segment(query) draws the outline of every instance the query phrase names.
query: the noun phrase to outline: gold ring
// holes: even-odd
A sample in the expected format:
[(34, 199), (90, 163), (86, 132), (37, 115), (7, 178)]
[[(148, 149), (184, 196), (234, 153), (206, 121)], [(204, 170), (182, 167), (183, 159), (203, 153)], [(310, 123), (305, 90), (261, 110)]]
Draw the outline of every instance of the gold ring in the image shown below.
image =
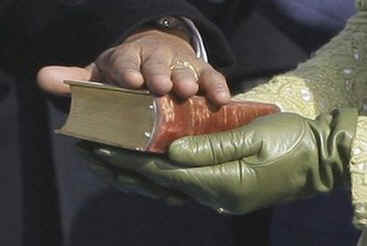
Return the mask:
[(174, 63), (174, 64), (170, 66), (170, 70), (173, 71), (171, 70), (181, 69), (185, 69), (187, 68), (191, 70), (193, 74), (196, 81), (199, 79), (198, 74), (193, 65), (190, 63), (186, 61), (181, 61), (179, 60)]

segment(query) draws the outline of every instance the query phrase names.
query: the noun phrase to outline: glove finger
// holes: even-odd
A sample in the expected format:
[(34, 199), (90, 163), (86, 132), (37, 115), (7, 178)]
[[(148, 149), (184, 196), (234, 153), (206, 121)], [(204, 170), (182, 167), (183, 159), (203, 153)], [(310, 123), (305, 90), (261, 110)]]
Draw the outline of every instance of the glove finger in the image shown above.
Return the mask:
[(97, 143), (88, 141), (81, 141), (76, 144), (76, 146), (79, 151), (86, 159), (90, 159), (92, 161), (110, 164), (112, 167), (135, 171), (141, 167), (144, 163), (142, 160), (148, 159), (148, 155), (138, 152), (124, 149), (102, 144)]
[(126, 175), (121, 172), (117, 173), (117, 172), (105, 167), (100, 164), (96, 164), (94, 163), (89, 163), (88, 168), (97, 176), (101, 178), (107, 184), (112, 186), (122, 192), (127, 193), (131, 193), (129, 192), (135, 193), (155, 199), (157, 199), (161, 197), (159, 190), (157, 191), (154, 190), (153, 186), (148, 186), (148, 189), (146, 189), (147, 186), (144, 181), (140, 180), (139, 178), (132, 175)]
[(161, 186), (150, 181), (143, 177), (138, 177), (134, 175), (124, 174), (119, 172), (113, 185), (118, 189), (123, 189), (127, 191), (139, 194), (143, 196), (150, 197), (150, 198), (164, 200), (167, 204), (172, 205), (183, 205), (188, 202), (188, 198), (183, 194), (165, 188)]
[(145, 167), (141, 170), (142, 174), (150, 179), (154, 182), (166, 187), (171, 187), (180, 191), (202, 204), (217, 210), (219, 209), (223, 212), (238, 214), (239, 213), (247, 212), (250, 207), (253, 211), (254, 205), (251, 199), (257, 192), (257, 174), (255, 170), (249, 167), (240, 161), (227, 162), (220, 165), (190, 168), (161, 168), (167, 164), (158, 160), (156, 161), (147, 163)]
[(179, 163), (185, 166), (201, 166), (216, 165), (222, 163), (236, 160), (256, 154), (261, 148), (261, 138), (256, 138), (254, 137), (256, 133), (252, 126), (244, 126), (239, 128), (228, 131), (205, 135), (197, 136), (190, 136), (179, 139), (175, 141), (170, 145), (168, 153), (170, 159)]
[(90, 164), (89, 167), (93, 173), (102, 178), (103, 178), (104, 182), (120, 191), (124, 193), (132, 193), (136, 194), (153, 199), (157, 199), (164, 200), (168, 205), (177, 206), (181, 206), (189, 202), (189, 198), (182, 194), (169, 190), (150, 181), (143, 177), (139, 177), (138, 175), (130, 173), (125, 173), (119, 169), (118, 173), (115, 173), (107, 168), (96, 164)]
[(143, 176), (137, 174), (129, 171), (106, 166), (106, 164), (101, 162), (100, 159), (95, 158), (88, 152), (88, 159), (91, 161), (88, 165), (89, 169), (95, 174), (99, 177), (101, 177), (106, 184), (110, 185), (119, 190), (125, 193), (135, 193), (147, 197), (154, 199), (159, 199), (164, 200), (167, 204), (172, 205), (183, 205), (189, 201), (190, 199), (183, 194), (172, 190), (167, 189), (159, 185), (154, 183)]
[(176, 190), (185, 194), (189, 197), (204, 205), (208, 206), (214, 209), (220, 209), (229, 213), (241, 213), (248, 208), (239, 202), (243, 201), (246, 194), (250, 194), (256, 186), (252, 184), (256, 183), (256, 172), (240, 161), (235, 161), (222, 164), (203, 167), (197, 167), (193, 168), (181, 167), (160, 155), (154, 155), (141, 153), (105, 146), (101, 150), (101, 145), (93, 143), (95, 156), (104, 163), (108, 163), (116, 167), (125, 167), (142, 175), (154, 183), (171, 190)]
[(185, 177), (185, 170), (170, 164), (168, 160), (162, 156), (143, 153), (117, 148), (109, 146), (86, 141), (80, 141), (77, 145), (81, 153), (84, 153), (86, 157), (95, 162), (99, 162), (104, 164), (104, 166), (109, 165), (114, 168), (122, 169), (137, 173), (146, 177), (152, 182), (166, 188), (171, 189), (182, 191), (183, 193), (188, 194), (191, 198), (190, 194), (195, 194), (195, 199), (197, 195), (195, 191), (189, 193), (187, 190), (190, 186), (182, 188), (181, 185), (187, 182), (190, 183), (194, 177)]

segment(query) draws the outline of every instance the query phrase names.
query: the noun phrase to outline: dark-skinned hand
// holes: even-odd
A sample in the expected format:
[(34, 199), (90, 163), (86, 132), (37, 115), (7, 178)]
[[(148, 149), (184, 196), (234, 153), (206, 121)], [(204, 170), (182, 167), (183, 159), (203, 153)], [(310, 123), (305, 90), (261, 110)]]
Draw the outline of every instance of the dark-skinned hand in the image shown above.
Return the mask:
[[(157, 96), (173, 93), (184, 99), (194, 95), (202, 91), (211, 102), (217, 105), (223, 105), (230, 101), (230, 95), (226, 80), (222, 74), (217, 71), (209, 64), (198, 58), (190, 44), (183, 35), (178, 35), (155, 30), (147, 30), (133, 34), (120, 44), (105, 51), (92, 63), (85, 67), (48, 66), (41, 69), (37, 77), (39, 86), (48, 92), (58, 95), (68, 95), (70, 92), (69, 87), (62, 82), (69, 79), (98, 81), (105, 83), (110, 83), (124, 88), (135, 89), (147, 89)], [(190, 66), (182, 66), (183, 62), (190, 64)]]

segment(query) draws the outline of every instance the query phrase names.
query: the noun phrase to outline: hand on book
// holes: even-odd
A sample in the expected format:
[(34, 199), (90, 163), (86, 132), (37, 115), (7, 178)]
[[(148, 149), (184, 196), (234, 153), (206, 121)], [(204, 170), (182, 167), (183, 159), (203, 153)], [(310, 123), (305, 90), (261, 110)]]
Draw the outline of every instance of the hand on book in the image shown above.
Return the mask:
[(87, 80), (108, 82), (125, 88), (134, 89), (138, 89), (145, 88), (158, 95), (164, 95), (173, 92), (178, 96), (182, 98), (187, 98), (198, 93), (199, 90), (203, 91), (210, 101), (215, 104), (220, 105), (228, 103), (230, 99), (230, 93), (224, 76), (202, 60), (196, 58), (196, 54), (188, 41), (179, 36), (155, 30), (148, 30), (131, 35), (121, 44), (105, 51), (99, 56), (95, 62), (85, 68), (75, 67), (49, 66), (40, 70), (38, 74), (38, 82), (41, 88), (49, 92), (60, 95), (64, 95), (69, 93), (69, 89), (67, 85), (63, 84), (63, 80)]
[(132, 172), (141, 177), (146, 181), (157, 187), (185, 194), (202, 204), (206, 205), (221, 212), (240, 214), (249, 212), (264, 207), (309, 196), (317, 193), (330, 191), (337, 185), (343, 183), (346, 176), (347, 164), (349, 160), (351, 142), (354, 135), (357, 111), (348, 109), (320, 115), (316, 120), (306, 119), (296, 114), (280, 113), (258, 118), (248, 125), (229, 131), (208, 135), (182, 138), (176, 141), (170, 146), (169, 159), (163, 156), (136, 152), (93, 143), (84, 142), (81, 146), (89, 152), (92, 157), (105, 165), (119, 170)]

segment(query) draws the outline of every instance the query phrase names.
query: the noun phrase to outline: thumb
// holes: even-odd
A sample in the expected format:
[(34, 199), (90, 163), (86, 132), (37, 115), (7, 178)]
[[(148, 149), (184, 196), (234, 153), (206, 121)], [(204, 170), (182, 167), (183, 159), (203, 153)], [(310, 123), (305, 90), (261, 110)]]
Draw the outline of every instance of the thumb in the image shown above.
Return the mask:
[(89, 66), (85, 68), (79, 67), (55, 66), (46, 66), (39, 71), (37, 75), (37, 81), (39, 86), (44, 90), (49, 93), (61, 96), (66, 96), (70, 94), (70, 89), (68, 85), (64, 83), (64, 80), (90, 80), (92, 76), (91, 70)]
[(206, 135), (185, 137), (175, 141), (170, 145), (168, 154), (170, 159), (172, 160), (188, 166), (202, 166), (215, 165), (240, 159), (258, 153), (261, 148), (261, 138), (257, 138), (255, 129), (250, 125), (227, 131)]

